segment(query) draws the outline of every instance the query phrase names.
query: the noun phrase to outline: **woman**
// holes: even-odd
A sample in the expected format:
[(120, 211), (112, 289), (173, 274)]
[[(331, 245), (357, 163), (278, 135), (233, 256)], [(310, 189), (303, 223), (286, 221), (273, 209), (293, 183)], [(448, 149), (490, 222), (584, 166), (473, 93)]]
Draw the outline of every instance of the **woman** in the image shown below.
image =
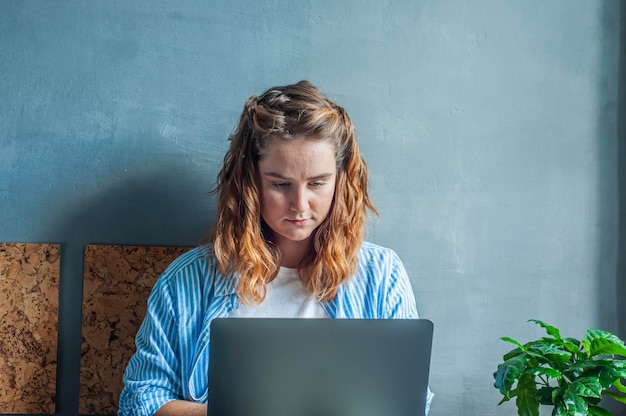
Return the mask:
[(231, 316), (346, 318), (417, 318), (412, 290), (402, 263), (393, 251), (363, 241), (368, 210), (377, 214), (368, 194), (368, 171), (357, 146), (352, 122), (344, 109), (329, 100), (310, 82), (302, 81), (296, 84), (270, 89), (259, 97), (253, 96), (246, 102), (237, 128), (230, 138), (230, 146), (218, 177), (218, 215), (216, 224), (203, 245), (188, 252), (173, 262), (158, 280), (149, 298), (147, 314), (136, 338), (137, 351), (130, 361), (124, 376), (125, 387), (120, 398), (119, 415), (206, 415), (209, 324), (213, 318)]

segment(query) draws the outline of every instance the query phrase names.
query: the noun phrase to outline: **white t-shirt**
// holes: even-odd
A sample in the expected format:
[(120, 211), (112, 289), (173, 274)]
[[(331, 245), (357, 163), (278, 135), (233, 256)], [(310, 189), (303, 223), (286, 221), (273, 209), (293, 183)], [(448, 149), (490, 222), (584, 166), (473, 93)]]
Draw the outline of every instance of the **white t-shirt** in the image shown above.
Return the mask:
[(330, 318), (321, 305), (307, 289), (297, 274), (297, 269), (281, 267), (275, 279), (267, 285), (267, 290), (265, 299), (261, 304), (247, 305), (242, 305), (230, 314), (231, 317), (254, 317), (277, 318)]

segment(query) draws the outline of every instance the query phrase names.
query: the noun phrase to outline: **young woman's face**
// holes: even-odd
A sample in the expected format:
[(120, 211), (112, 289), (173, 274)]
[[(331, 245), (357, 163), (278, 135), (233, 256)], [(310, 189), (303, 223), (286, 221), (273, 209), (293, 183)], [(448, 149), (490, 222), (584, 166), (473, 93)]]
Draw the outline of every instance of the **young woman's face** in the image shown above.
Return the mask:
[(309, 244), (313, 232), (327, 217), (333, 201), (337, 173), (334, 146), (325, 140), (301, 139), (286, 141), (271, 138), (264, 156), (258, 163), (261, 209), (262, 218), (275, 234), (275, 240), (283, 252), (292, 252)]

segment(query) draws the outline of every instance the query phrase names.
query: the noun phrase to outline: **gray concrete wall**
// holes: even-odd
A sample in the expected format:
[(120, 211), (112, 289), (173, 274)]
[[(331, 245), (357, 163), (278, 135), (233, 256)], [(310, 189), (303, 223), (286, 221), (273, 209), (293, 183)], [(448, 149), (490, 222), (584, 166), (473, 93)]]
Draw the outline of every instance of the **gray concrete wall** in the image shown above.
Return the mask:
[(246, 98), (271, 86), (309, 78), (348, 110), (356, 125), (361, 147), (371, 169), (372, 195), (382, 217), (370, 225), (369, 240), (395, 248), (408, 267), (421, 315), (436, 322), (431, 384), (436, 396), (431, 415), (514, 415), (513, 404), (499, 406), (492, 374), (509, 345), (497, 340), (502, 335), (525, 341), (542, 334), (525, 320), (539, 318), (561, 328), (567, 336), (581, 337), (588, 326), (618, 329), (618, 290), (624, 291), (623, 261), (618, 267), (618, 216), (623, 192), (623, 128), (618, 149), (618, 80), (620, 5), (618, 0), (498, 1), (217, 1), (4, 1), (0, 6), (0, 241), (61, 242), (63, 247), (59, 326), (58, 414), (69, 415), (77, 413), (83, 245), (90, 243), (190, 245), (198, 242), (214, 218), (214, 200), (206, 195), (214, 180), (230, 133)]

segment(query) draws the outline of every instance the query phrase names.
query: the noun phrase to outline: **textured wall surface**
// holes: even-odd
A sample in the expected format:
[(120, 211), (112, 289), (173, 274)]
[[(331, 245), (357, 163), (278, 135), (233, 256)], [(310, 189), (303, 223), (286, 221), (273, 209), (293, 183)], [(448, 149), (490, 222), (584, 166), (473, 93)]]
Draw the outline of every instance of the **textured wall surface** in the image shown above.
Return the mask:
[(188, 248), (172, 247), (109, 245), (88, 245), (85, 250), (83, 293), (81, 359), (80, 366), (80, 395), (79, 414), (117, 414), (117, 402), (123, 386), (122, 379), (123, 373), (131, 356), (135, 351), (134, 337), (145, 315), (147, 301), (149, 293), (157, 278), (174, 259), (189, 249)]
[(53, 414), (55, 410), (57, 355), (57, 331), (60, 261), (59, 245), (45, 244), (0, 243), (0, 413), (31, 414)]
[(309, 78), (347, 109), (355, 124), (361, 148), (371, 170), (372, 197), (382, 217), (372, 221), (367, 239), (396, 249), (410, 274), (421, 315), (436, 322), (431, 384), (435, 394), (432, 415), (514, 415), (511, 403), (498, 407), (499, 398), (491, 376), (508, 345), (498, 340), (501, 335), (524, 340), (542, 334), (525, 320), (539, 318), (561, 328), (566, 336), (581, 336), (589, 325), (615, 331), (625, 306), (616, 300), (617, 272), (619, 194), (617, 134), (620, 12), (619, 0), (439, 1), (406, 0), (369, 2), (324, 0), (212, 1), (128, 0), (63, 2), (4, 0), (0, 6), (0, 241), (62, 243), (59, 319), (57, 411), (61, 416), (78, 413), (79, 397), (84, 247), (88, 244), (191, 246), (198, 242), (213, 220), (215, 200), (208, 195), (244, 101), (270, 86)]

